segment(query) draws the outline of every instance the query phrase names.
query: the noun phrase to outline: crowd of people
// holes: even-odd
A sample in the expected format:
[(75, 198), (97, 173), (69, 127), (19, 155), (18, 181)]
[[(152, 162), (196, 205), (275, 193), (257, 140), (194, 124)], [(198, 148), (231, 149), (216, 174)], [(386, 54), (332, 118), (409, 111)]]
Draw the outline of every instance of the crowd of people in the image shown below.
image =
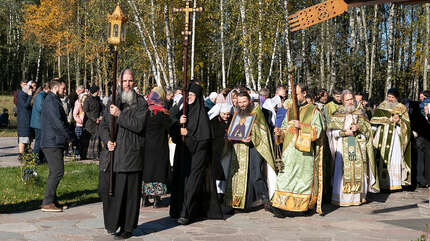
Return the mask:
[[(349, 206), (365, 204), (368, 193), (401, 190), (413, 185), (427, 188), (430, 183), (430, 91), (422, 91), (417, 102), (401, 98), (399, 90), (390, 88), (381, 104), (369, 98), (367, 94), (334, 88), (330, 94), (324, 89), (313, 89), (302, 83), (295, 85), (296, 101), (292, 100), (286, 87), (280, 86), (273, 95), (265, 87), (258, 92), (243, 86), (211, 93), (204, 99), (204, 90), (198, 81), (193, 81), (188, 85), (185, 93), (156, 87), (142, 95), (135, 89), (133, 71), (127, 69), (121, 72), (117, 97), (114, 103), (111, 97), (100, 98), (98, 86), (87, 88), (80, 86), (70, 96), (65, 96), (65, 83), (57, 79), (36, 89), (35, 83), (23, 83), (17, 95), (19, 153), (24, 153), (27, 145), (35, 138), (34, 152), (41, 163), (47, 160), (49, 173), (42, 211), (61, 212), (64, 207), (57, 202), (56, 189), (64, 173), (64, 154), (80, 155), (80, 159), (95, 159), (99, 161), (99, 194), (103, 204), (105, 229), (117, 239), (128, 239), (137, 225), (141, 205), (158, 208), (166, 194), (170, 193), (170, 216), (180, 224), (186, 225), (202, 218), (219, 219), (238, 210), (251, 211), (263, 208), (278, 217), (300, 212), (324, 213), (324, 204)], [(115, 126), (115, 136), (111, 135), (111, 126)]]

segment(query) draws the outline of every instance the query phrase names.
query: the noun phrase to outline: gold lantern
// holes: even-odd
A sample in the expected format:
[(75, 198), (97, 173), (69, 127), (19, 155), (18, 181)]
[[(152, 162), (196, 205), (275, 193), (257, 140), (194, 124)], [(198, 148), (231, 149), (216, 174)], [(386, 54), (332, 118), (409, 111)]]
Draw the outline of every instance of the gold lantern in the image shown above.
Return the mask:
[(121, 9), (119, 3), (118, 3), (114, 11), (111, 15), (109, 13), (107, 17), (108, 19), (108, 43), (113, 45), (116, 47), (115, 48), (121, 43), (125, 41), (126, 33), (126, 27), (125, 25), (128, 19), (128, 17), (124, 15), (124, 14)]

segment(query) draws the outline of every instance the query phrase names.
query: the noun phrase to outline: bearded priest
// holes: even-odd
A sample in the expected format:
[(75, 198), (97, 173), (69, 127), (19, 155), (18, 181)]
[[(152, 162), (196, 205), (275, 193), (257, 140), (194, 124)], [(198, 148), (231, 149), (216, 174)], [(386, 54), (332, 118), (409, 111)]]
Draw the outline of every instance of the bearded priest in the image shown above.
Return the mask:
[(374, 127), (375, 134), (374, 137), (374, 146), (377, 150), (377, 162), (381, 187), (382, 189), (397, 190), (401, 190), (403, 186), (411, 185), (411, 141), (410, 143), (411, 134), (410, 121), (406, 106), (398, 102), (401, 93), (396, 89), (393, 88), (388, 91), (386, 100), (378, 106), (374, 113), (371, 123)]
[(343, 104), (333, 115), (329, 124), (328, 129), (334, 141), (335, 155), (335, 165), (333, 183), (332, 204), (340, 206), (347, 206), (360, 205), (366, 202), (366, 196), (368, 191), (374, 192), (379, 192), (379, 184), (375, 169), (376, 168), (374, 158), (371, 126), (362, 108), (358, 108), (355, 103), (353, 93), (349, 90), (344, 90), (341, 97)]
[(255, 120), (250, 133), (249, 137), (240, 141), (229, 139), (233, 147), (231, 157), (226, 183), (226, 187), (224, 199), (224, 203), (228, 210), (235, 209), (248, 210), (254, 210), (263, 206), (268, 207), (270, 198), (274, 191), (274, 185), (276, 178), (274, 163), (274, 155), (271, 134), (263, 113), (259, 104), (253, 104), (250, 95), (242, 89), (237, 96), (238, 100), (238, 110), (236, 114), (240, 117), (246, 117), (255, 114)]

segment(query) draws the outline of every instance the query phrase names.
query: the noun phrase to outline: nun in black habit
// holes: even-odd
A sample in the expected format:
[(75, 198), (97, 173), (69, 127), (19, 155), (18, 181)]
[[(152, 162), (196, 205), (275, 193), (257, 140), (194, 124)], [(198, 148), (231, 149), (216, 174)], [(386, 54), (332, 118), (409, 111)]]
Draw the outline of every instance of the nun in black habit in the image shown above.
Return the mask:
[[(176, 116), (171, 131), (172, 140), (177, 144), (175, 153), (170, 211), (170, 217), (178, 219), (178, 223), (184, 225), (201, 218), (219, 219), (223, 219), (223, 214), (220, 206), (217, 201), (216, 185), (211, 163), (210, 148), (211, 139), (213, 139), (213, 133), (205, 107), (202, 92), (202, 88), (194, 82), (191, 82), (188, 87), (189, 92), (187, 114), (186, 116), (182, 115), (180, 111), (176, 111)], [(186, 128), (181, 128), (181, 123), (185, 123)], [(185, 135), (183, 142), (181, 135)]]

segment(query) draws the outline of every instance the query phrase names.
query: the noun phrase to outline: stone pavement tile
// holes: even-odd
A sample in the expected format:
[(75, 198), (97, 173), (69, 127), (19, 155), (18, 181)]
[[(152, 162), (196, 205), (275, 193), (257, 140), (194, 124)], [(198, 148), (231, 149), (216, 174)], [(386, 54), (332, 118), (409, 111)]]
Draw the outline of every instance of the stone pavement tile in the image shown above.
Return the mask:
[(41, 232), (37, 232), (27, 233), (25, 235), (25, 240), (32, 241), (59, 241), (57, 234), (47, 231), (39, 231)]
[(76, 227), (82, 229), (89, 229), (93, 230), (94, 229), (104, 229), (104, 223), (103, 219), (97, 218), (93, 218), (91, 219), (87, 219), (83, 220), (76, 224)]
[(36, 223), (34, 223), (41, 227), (45, 229), (61, 227), (69, 227), (74, 225), (79, 221), (75, 220), (57, 220), (53, 221), (40, 221)]
[(430, 219), (428, 218), (424, 218), (426, 219), (419, 218), (421, 219), (406, 219), (390, 220), (378, 221), (380, 222), (393, 225), (418, 231), (424, 232), (425, 230), (425, 226), (427, 223), (430, 227)]
[(22, 223), (6, 223), (0, 224), (0, 231), (7, 232), (21, 233), (24, 232), (32, 232), (37, 230), (37, 228), (35, 225), (28, 223), (24, 223), (24, 222)]
[(192, 240), (207, 241), (220, 241), (218, 240), (227, 241), (256, 241), (267, 240), (260, 234), (238, 234), (234, 235), (222, 235), (214, 237), (200, 237)]
[(6, 232), (0, 231), (0, 240), (25, 240), (24, 235), (17, 233), (10, 232)]

